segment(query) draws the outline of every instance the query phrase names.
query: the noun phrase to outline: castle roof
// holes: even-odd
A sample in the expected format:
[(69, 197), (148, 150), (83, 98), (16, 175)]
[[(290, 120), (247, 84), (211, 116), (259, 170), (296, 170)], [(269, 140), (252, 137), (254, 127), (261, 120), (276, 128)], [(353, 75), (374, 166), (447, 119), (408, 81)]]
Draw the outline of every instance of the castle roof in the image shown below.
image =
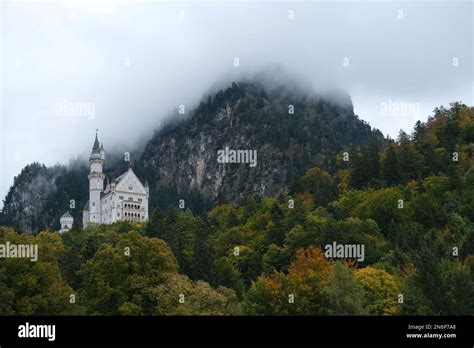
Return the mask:
[(72, 216), (69, 212), (70, 211), (65, 212), (61, 217), (62, 218), (72, 218)]
[[(139, 178), (136, 175), (131, 167), (129, 167), (127, 171), (118, 177), (114, 179), (113, 180), (112, 182), (115, 186), (116, 190), (120, 191), (124, 188), (119, 186), (123, 180), (129, 176), (130, 176), (137, 181), (142, 189), (137, 189), (140, 191), (147, 190), (145, 189), (149, 186), (143, 184)], [(143, 194), (146, 192), (142, 192)], [(138, 192), (137, 190), (134, 191)]]
[(124, 173), (118, 177), (113, 180), (114, 181), (112, 182), (117, 184), (118, 183), (126, 176), (127, 172)]
[(96, 134), (94, 144), (92, 150), (91, 155), (94, 154), (100, 154), (100, 150), (101, 148), (100, 144), (98, 140), (98, 136), (96, 132)]

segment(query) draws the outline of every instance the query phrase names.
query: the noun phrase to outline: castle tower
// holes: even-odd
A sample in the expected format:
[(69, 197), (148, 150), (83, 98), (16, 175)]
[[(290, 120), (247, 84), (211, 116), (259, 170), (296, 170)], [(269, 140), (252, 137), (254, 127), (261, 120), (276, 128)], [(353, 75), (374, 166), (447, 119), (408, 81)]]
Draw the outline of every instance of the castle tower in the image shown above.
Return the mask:
[(103, 160), (105, 160), (105, 150), (103, 144), (104, 143), (101, 143), (100, 150), (100, 154)]
[(147, 178), (145, 181), (144, 187), (147, 195), (149, 195), (149, 184)]
[(95, 139), (91, 154), (89, 158), (90, 168), (90, 174), (88, 175), (89, 183), (89, 221), (86, 222), (98, 223), (98, 224), (102, 223), (101, 208), (101, 193), (103, 190), (103, 185), (105, 177), (103, 170), (103, 165), (105, 158), (105, 152), (103, 146), (99, 144), (97, 133)]
[(62, 233), (69, 231), (72, 227), (74, 219), (73, 218), (71, 214), (68, 211), (62, 215), (60, 219), (60, 224), (61, 228), (59, 232)]

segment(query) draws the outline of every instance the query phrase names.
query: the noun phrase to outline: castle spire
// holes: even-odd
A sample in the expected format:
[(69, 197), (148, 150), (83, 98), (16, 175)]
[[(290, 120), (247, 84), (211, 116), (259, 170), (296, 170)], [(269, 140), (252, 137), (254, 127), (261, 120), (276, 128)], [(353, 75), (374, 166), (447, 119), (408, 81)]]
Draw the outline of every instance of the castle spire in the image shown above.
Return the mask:
[(98, 138), (98, 133), (97, 135), (98, 130), (96, 128), (96, 134), (94, 143), (91, 154), (100, 154), (100, 144)]
[(100, 152), (99, 150), (102, 159), (105, 160), (105, 150), (102, 142), (100, 146)]

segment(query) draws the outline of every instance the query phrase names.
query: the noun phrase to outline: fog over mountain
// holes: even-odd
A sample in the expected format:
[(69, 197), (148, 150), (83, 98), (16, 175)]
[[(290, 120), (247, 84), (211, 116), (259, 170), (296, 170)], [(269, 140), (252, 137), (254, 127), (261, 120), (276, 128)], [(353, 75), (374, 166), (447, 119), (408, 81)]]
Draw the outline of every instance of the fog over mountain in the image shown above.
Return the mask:
[[(434, 107), (457, 100), (473, 105), (473, 65), (472, 2), (365, 2), (217, 2), (99, 1), (5, 2), (0, 3), (1, 21), (0, 197), (4, 197), (14, 178), (27, 163), (35, 161), (50, 165), (69, 162), (71, 158), (82, 158), (89, 154), (96, 128), (107, 151), (124, 151), (146, 141), (166, 117), (181, 104), (187, 111), (193, 109), (205, 94), (237, 80), (264, 72), (268, 82), (275, 77), (279, 83), (290, 84), (325, 95), (340, 95), (332, 91), (343, 90), (351, 97), (356, 114), (384, 133), (396, 138), (399, 128), (409, 131), (417, 119), (425, 120)], [(413, 106), (404, 112), (391, 108), (392, 104)]]

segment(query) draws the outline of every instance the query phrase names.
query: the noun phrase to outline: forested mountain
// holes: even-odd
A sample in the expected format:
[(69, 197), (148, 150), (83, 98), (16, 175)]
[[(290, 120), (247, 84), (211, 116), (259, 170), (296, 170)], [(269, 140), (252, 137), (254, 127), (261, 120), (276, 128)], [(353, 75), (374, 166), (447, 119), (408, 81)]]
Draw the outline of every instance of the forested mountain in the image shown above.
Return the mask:
[[(89, 197), (89, 183), (87, 178), (89, 171), (89, 164), (85, 161), (76, 160), (67, 165), (56, 165), (51, 168), (36, 162), (26, 166), (14, 180), (13, 184), (4, 200), (4, 206), (0, 216), (0, 225), (15, 227), (19, 231), (59, 230), (59, 218), (67, 209), (73, 215), (76, 223), (82, 223), (82, 209)], [(127, 170), (128, 164), (121, 160), (121, 156), (114, 154), (109, 154), (104, 169), (109, 179), (116, 177)], [(71, 207), (71, 200), (75, 201)]]
[[(438, 108), (426, 123), (418, 122), (410, 135), (402, 132), (396, 141), (389, 141), (381, 146), (372, 141), (362, 148), (349, 150), (349, 162), (338, 156), (333, 173), (314, 166), (295, 178), (286, 195), (271, 196), (247, 195), (236, 204), (217, 204), (208, 213), (199, 216), (174, 204), (163, 211), (157, 207), (147, 223), (122, 222), (82, 229), (77, 226), (62, 235), (55, 232), (19, 233), (9, 228), (0, 227), (0, 243), (10, 242), (39, 244), (43, 255), (36, 264), (28, 260), (6, 259), (0, 262), (0, 314), (39, 315), (43, 314), (136, 315), (395, 315), (474, 315), (474, 109), (460, 103), (452, 103), (450, 108)], [(327, 256), (327, 246), (334, 244), (364, 246), (364, 258)], [(76, 303), (70, 303), (70, 293), (78, 294)]]
[[(87, 180), (88, 170), (84, 163), (68, 167), (59, 165), (48, 167), (38, 163), (27, 165), (15, 179), (4, 201), (3, 211), (0, 215), (0, 225), (12, 226), (21, 231), (35, 231), (47, 229), (54, 229), (58, 227), (59, 218), (69, 207), (70, 200), (75, 199), (79, 208), (80, 203), (84, 204), (87, 199), (89, 185)], [(78, 209), (70, 210), (79, 220)]]
[[(318, 166), (331, 172), (336, 171), (336, 155), (342, 151), (366, 145), (373, 136), (379, 144), (383, 142), (383, 136), (355, 116), (349, 96), (338, 96), (338, 102), (316, 96), (309, 96), (282, 86), (268, 90), (255, 82), (239, 82), (204, 99), (189, 117), (183, 116), (181, 122), (178, 114), (172, 122), (156, 133), (146, 147), (136, 166), (138, 172), (147, 178), (151, 186), (152, 206), (166, 207), (181, 198), (188, 202), (193, 212), (202, 212), (202, 207), (210, 207), (215, 203), (236, 203), (247, 194), (264, 196), (285, 193), (293, 179), (301, 175), (310, 167)], [(258, 164), (253, 168), (246, 164), (221, 164), (217, 162), (218, 151), (226, 148), (238, 150), (257, 150)]]
[[(342, 152), (363, 147), (372, 140), (380, 147), (384, 141), (382, 134), (354, 115), (350, 97), (341, 93), (325, 96), (313, 95), (291, 86), (287, 87), (280, 85), (267, 88), (255, 81), (242, 81), (204, 97), (195, 109), (171, 115), (166, 125), (157, 131), (141, 153), (135, 153), (132, 158), (138, 158), (133, 165), (134, 170), (142, 180), (147, 179), (150, 184), (150, 212), (157, 206), (164, 209), (182, 199), (194, 213), (203, 214), (217, 203), (237, 203), (246, 195), (268, 196), (288, 193), (288, 188), (309, 168), (316, 166), (333, 173), (338, 169), (337, 158)], [(82, 222), (81, 211), (88, 198), (87, 163), (85, 158), (83, 163), (49, 168), (37, 163), (25, 167), (15, 181), (4, 201), (4, 208), (0, 216), (0, 225), (12, 226), (19, 230), (58, 229), (60, 216), (68, 209), (70, 200), (75, 199), (75, 208), (71, 210), (76, 222)], [(236, 150), (257, 150), (257, 166), (251, 167), (247, 164), (218, 164), (216, 153), (226, 147)], [(111, 179), (126, 170), (127, 164), (116, 155), (107, 154), (104, 171)]]

